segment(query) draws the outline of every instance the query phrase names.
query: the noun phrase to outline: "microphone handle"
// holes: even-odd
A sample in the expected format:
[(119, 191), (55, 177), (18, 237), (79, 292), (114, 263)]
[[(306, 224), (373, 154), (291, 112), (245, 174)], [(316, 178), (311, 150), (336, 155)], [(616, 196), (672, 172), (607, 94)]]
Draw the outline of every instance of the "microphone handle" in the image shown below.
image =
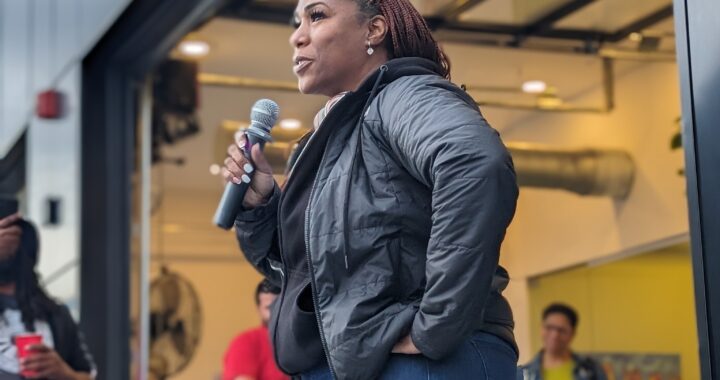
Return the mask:
[[(241, 209), (245, 194), (250, 186), (251, 181), (255, 171), (246, 175), (249, 179), (247, 182), (241, 181), (240, 185), (233, 182), (227, 183), (214, 217), (214, 223), (219, 227), (228, 230), (233, 226), (238, 213)], [(244, 151), (249, 156), (246, 156), (252, 164), (252, 161), (250, 157), (251, 147), (259, 143), (262, 151), (266, 140), (252, 133), (245, 132), (246, 138), (246, 146)]]

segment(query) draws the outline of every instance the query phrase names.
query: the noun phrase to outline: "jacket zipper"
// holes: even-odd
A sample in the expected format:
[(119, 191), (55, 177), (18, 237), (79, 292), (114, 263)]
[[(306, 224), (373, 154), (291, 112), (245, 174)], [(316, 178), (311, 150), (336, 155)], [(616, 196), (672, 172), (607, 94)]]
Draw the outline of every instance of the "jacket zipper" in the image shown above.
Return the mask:
[(351, 161), (349, 170), (346, 181), (346, 190), (344, 200), (342, 222), (343, 220), (343, 250), (344, 262), (346, 271), (349, 271), (350, 232), (349, 220), (348, 214), (350, 197), (350, 193), (349, 189), (351, 185), (353, 173), (356, 165), (356, 159), (358, 155), (362, 156), (362, 150), (361, 146), (363, 133), (363, 122), (369, 107), (375, 97), (384, 74), (388, 69), (387, 65), (382, 65), (379, 69), (379, 73), (371, 90), (370, 94), (363, 107), (359, 118), (355, 128), (357, 130), (356, 145)]
[[(278, 201), (278, 216), (277, 221), (278, 243), (279, 254), (281, 261), (281, 266), (284, 267), (286, 261), (283, 255), (282, 240), (281, 219), (282, 210), (281, 206), (284, 194), (285, 193), (281, 191), (280, 197)], [(275, 347), (277, 347), (277, 330), (279, 322), (279, 316), (276, 316), (272, 335), (273, 353), (275, 363), (279, 363), (279, 359)], [(281, 314), (282, 307), (286, 290), (287, 279), (283, 273), (287, 271), (282, 271), (283, 275), (282, 281), (282, 285), (277, 313)]]
[(305, 212), (304, 231), (306, 254), (310, 279), (314, 309), (314, 313), (317, 321), (320, 337), (327, 363), (333, 379), (338, 379), (330, 358), (329, 351), (326, 340), (320, 315), (319, 303), (317, 293), (317, 288), (314, 271), (311, 260), (309, 238), (309, 217), (314, 191), (316, 187), (317, 179), (320, 170), (323, 166), (326, 155), (323, 153), (317, 172), (310, 191), (308, 204)]
[[(320, 315), (319, 303), (317, 293), (317, 288), (314, 271), (311, 260), (309, 237), (309, 218), (313, 196), (316, 185), (319, 172), (325, 161), (326, 154), (323, 153), (318, 169), (310, 191), (308, 204), (305, 213), (304, 234), (305, 239), (306, 255), (310, 277), (315, 315), (317, 320), (321, 341), (331, 375), (332, 379), (337, 379), (337, 375), (331, 361)], [(371, 93), (362, 110), (358, 124), (362, 130), (362, 122), (365, 112), (377, 89), (379, 83), (384, 73), (388, 69), (386, 65), (382, 65), (378, 76), (372, 89)], [(344, 251), (344, 256), (346, 271), (348, 268), (348, 257), (347, 250)], [(351, 178), (354, 166), (354, 161), (351, 165), (348, 175)], [(347, 223), (345, 223), (345, 229), (348, 229)], [(353, 161), (357, 153), (356, 151), (353, 157)], [(328, 136), (328, 143), (329, 141), (332, 136)], [(346, 207), (345, 212), (348, 212)]]
[[(311, 206), (319, 172), (323, 166), (326, 156), (324, 151), (321, 160), (318, 166), (318, 171), (312, 183), (309, 196), (308, 204), (305, 211), (304, 230), (304, 237), (306, 252), (306, 256), (310, 278), (314, 311), (318, 327), (324, 354), (333, 380), (338, 378), (330, 358), (329, 351), (321, 319), (314, 270), (311, 259), (309, 239), (309, 218)], [(384, 73), (388, 69), (386, 65), (382, 65), (378, 76), (372, 89), (370, 96), (362, 110), (359, 124), (361, 123), (368, 105), (376, 91), (379, 83)], [(278, 205), (279, 209), (278, 222), (278, 234), (280, 254), (281, 259), (285, 262), (282, 252), (282, 231), (281, 226), (282, 214), (281, 207), (283, 198), (282, 193)], [(280, 318), (276, 318), (275, 327), (273, 337), (273, 344), (276, 344), (277, 325)], [(284, 283), (280, 301), (282, 306), (285, 290), (285, 285)], [(303, 155), (304, 151), (302, 151), (295, 162), (296, 166)], [(345, 252), (345, 264), (347, 270), (347, 252)], [(278, 361), (276, 350), (272, 350), (275, 351), (275, 360)], [(309, 146), (310, 142), (309, 140), (304, 150)], [(332, 136), (328, 136), (328, 143), (329, 141)], [(354, 165), (351, 165), (351, 173)], [(341, 99), (338, 103), (343, 102), (341, 101), (346, 99)], [(318, 129), (322, 127), (323, 121)], [(329, 113), (324, 120), (326, 121)]]
[[(286, 260), (283, 254), (281, 220), (282, 222), (282, 203), (285, 194), (282, 190), (278, 202), (278, 216), (277, 221), (278, 243), (279, 254), (281, 259), (281, 265), (285, 270), (280, 272), (283, 273), (282, 288), (280, 296), (278, 308), (278, 312), (280, 314), (283, 303), (286, 290), (287, 282), (284, 272), (288, 272), (285, 267)], [(272, 339), (273, 347), (277, 347), (277, 327), (278, 327), (280, 318), (278, 316), (275, 320)], [(307, 147), (312, 139), (312, 135), (298, 156), (295, 162), (297, 164), (305, 152)], [(273, 348), (273, 355), (276, 363), (279, 363), (279, 359), (277, 355), (277, 350)]]
[[(304, 239), (306, 251), (306, 256), (310, 277), (314, 310), (325, 357), (331, 372), (333, 379), (337, 379), (334, 368), (330, 362), (329, 352), (323, 330), (319, 313), (314, 273), (310, 259), (309, 248), (309, 234), (308, 230), (309, 222), (309, 213), (310, 205), (316, 184), (317, 178), (317, 174), (312, 184), (311, 191), (309, 195), (308, 205), (305, 212), (305, 218), (304, 222), (305, 228)], [(284, 192), (282, 192), (278, 203), (278, 219), (277, 224), (279, 252), (283, 267), (286, 261), (283, 255), (281, 222), (282, 220), (282, 202), (284, 198)], [(295, 161), (295, 166), (297, 166), (306, 151), (314, 136), (311, 136), (303, 149), (300, 153)], [(275, 324), (273, 336), (273, 346), (277, 348), (277, 327), (279, 323), (279, 317), (275, 319)], [(287, 281), (283, 281), (283, 288), (280, 297), (280, 309), (284, 298)], [(324, 152), (318, 168), (322, 167), (325, 159)], [(273, 349), (275, 360), (278, 364), (277, 350)]]

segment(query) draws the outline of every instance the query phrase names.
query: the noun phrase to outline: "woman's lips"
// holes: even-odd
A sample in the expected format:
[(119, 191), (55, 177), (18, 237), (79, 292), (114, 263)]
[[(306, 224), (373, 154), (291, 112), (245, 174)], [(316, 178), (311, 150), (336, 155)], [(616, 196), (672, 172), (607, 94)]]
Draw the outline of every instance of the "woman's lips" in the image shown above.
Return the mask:
[(293, 69), (295, 74), (298, 75), (302, 73), (312, 62), (311, 60), (300, 60), (299, 62), (294, 65)]

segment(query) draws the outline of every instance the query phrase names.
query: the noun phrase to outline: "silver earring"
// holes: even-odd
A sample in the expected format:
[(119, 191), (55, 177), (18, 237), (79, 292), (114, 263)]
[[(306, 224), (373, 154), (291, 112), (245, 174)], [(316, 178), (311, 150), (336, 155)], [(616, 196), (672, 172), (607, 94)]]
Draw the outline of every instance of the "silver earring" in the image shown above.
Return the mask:
[(368, 44), (367, 53), (369, 56), (373, 54), (374, 52), (374, 50), (372, 46), (371, 47), (369, 43)]

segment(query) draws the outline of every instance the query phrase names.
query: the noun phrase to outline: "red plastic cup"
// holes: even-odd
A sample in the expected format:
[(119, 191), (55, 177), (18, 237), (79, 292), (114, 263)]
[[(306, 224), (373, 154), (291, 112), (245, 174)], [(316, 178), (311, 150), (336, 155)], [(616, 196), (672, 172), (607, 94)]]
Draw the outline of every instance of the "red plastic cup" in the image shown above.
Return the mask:
[[(16, 346), (18, 359), (21, 360), (33, 354), (28, 348), (33, 345), (42, 344), (42, 335), (33, 333), (17, 335), (15, 335), (14, 340)], [(21, 371), (20, 375), (24, 377), (36, 376), (36, 372), (34, 371), (24, 370), (26, 371)]]

